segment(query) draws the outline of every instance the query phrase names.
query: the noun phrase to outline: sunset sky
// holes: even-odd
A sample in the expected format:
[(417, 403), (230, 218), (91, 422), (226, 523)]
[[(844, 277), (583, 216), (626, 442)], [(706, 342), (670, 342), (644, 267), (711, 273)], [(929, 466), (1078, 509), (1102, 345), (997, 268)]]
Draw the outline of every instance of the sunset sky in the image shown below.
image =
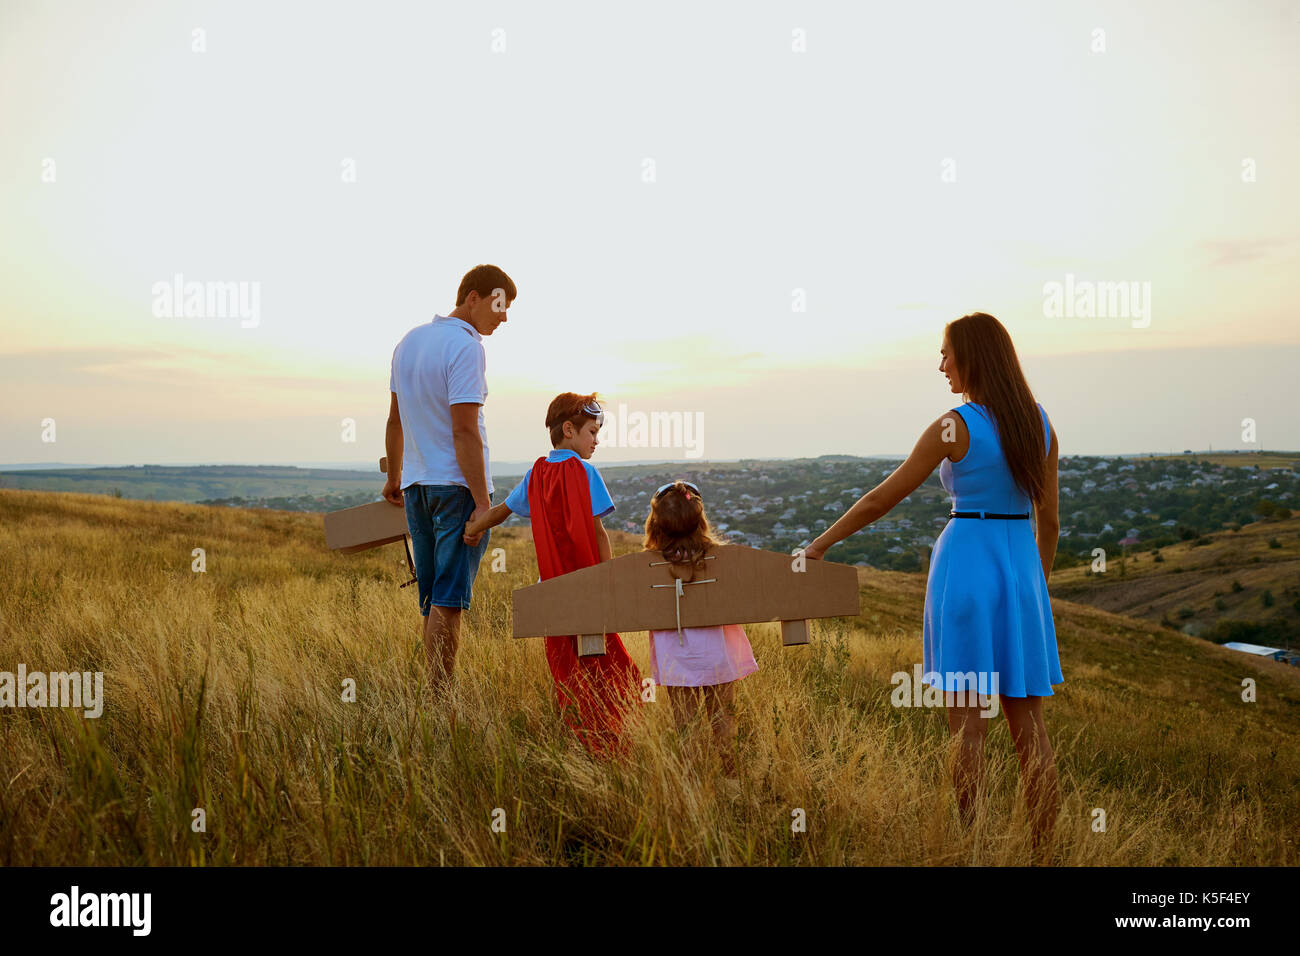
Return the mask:
[[(612, 407), (702, 415), (705, 459), (906, 453), (924, 426), (956, 403), (937, 368), (943, 323), (976, 309), (994, 314), (1011, 330), (1031, 386), (1054, 422), (1064, 455), (1243, 447), (1241, 420), (1253, 418), (1264, 447), (1300, 449), (1300, 420), (1292, 403), (1300, 356), (1300, 1), (873, 5), (854, 3), (459, 4), (42, 3), (7, 0), (0, 11), (0, 463), (364, 462), (382, 455), (391, 350), (408, 329), (452, 308), (460, 275), (480, 261), (505, 267), (521, 291), (505, 325), (486, 341), (490, 393), (485, 413), (493, 461), (530, 461), (549, 448), (542, 417), (557, 391), (598, 391)], [(153, 287), (180, 274), (188, 281), (258, 283), (259, 320), (155, 315)], [(1046, 316), (1044, 284), (1072, 281), (1150, 283), (1149, 326), (1127, 316)], [(620, 448), (606, 440), (593, 462), (686, 457), (683, 448)], [(357, 442), (342, 441), (341, 419), (356, 419)], [(44, 419), (56, 420), (57, 442), (42, 442)]]

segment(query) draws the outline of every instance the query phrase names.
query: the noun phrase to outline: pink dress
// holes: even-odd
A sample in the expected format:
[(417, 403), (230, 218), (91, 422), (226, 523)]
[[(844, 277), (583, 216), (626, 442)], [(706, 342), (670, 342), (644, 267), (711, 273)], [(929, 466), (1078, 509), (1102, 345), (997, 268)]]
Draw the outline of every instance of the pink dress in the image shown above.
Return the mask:
[(758, 670), (752, 650), (743, 627), (739, 623), (707, 627), (684, 627), (680, 634), (675, 630), (650, 630), (650, 660), (654, 681), (661, 686), (711, 686), (738, 680)]

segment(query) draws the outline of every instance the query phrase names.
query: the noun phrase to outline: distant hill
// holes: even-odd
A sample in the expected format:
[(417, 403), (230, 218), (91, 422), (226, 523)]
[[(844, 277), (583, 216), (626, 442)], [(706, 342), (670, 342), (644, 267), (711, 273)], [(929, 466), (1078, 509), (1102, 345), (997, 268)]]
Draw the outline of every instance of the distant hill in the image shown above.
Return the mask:
[(249, 466), (243, 465), (175, 466), (151, 465), (78, 469), (46, 469), (0, 473), (0, 488), (87, 493), (126, 498), (192, 502), (238, 496), (248, 498), (367, 493), (379, 496), (383, 479), (376, 463), (374, 472), (298, 468), (287, 466)]
[[(1193, 455), (1151, 458), (1063, 456), (1059, 464), (1061, 534), (1055, 568), (1061, 570), (1087, 562), (1097, 546), (1114, 556), (1140, 540), (1140, 549), (1157, 548), (1251, 522), (1257, 517), (1285, 517), (1300, 500), (1300, 474), (1295, 469), (1295, 455), (1218, 454), (1213, 462)], [(828, 455), (813, 458), (670, 461), (617, 463), (600, 460), (595, 460), (617, 507), (605, 520), (606, 528), (637, 534), (644, 526), (654, 489), (678, 477), (700, 485), (713, 528), (732, 542), (787, 552), (805, 545), (897, 467), (897, 459)], [(169, 466), (0, 472), (0, 488), (96, 493), (125, 498), (179, 501), (268, 510), (327, 512), (378, 500), (383, 483), (376, 464), (375, 471), (281, 466)], [(834, 548), (834, 561), (895, 571), (918, 571), (927, 567), (931, 548), (946, 522), (951, 499), (940, 485), (938, 470), (885, 516)], [(507, 463), (493, 462), (497, 502), (502, 501), (524, 473), (510, 474)], [(521, 526), (525, 520), (513, 515), (506, 526)]]
[(1289, 451), (1262, 451), (1208, 452), (1186, 452), (1181, 455), (1128, 456), (1133, 460), (1164, 461), (1185, 461), (1192, 458), (1213, 465), (1220, 465), (1240, 467), (1254, 467), (1264, 469), (1286, 468), (1300, 469), (1300, 453)]
[(1300, 516), (1283, 520), (1259, 521), (1241, 526), (1240, 531), (1222, 530), (1158, 548), (1140, 545), (1107, 552), (1105, 574), (1092, 573), (1090, 564), (1055, 570), (1049, 586), (1053, 596), (1152, 621), (1216, 642), (1239, 641), (1291, 648), (1300, 647)]

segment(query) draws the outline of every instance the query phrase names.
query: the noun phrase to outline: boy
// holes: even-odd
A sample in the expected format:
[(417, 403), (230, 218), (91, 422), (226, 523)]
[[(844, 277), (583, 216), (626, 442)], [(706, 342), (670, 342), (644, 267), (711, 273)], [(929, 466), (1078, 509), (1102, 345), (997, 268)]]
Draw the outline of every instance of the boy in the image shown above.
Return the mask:
[[(601, 519), (616, 509), (601, 476), (588, 461), (598, 444), (597, 434), (603, 423), (603, 412), (594, 395), (579, 395), (570, 392), (559, 395), (550, 403), (545, 420), (554, 450), (545, 458), (539, 458), (504, 502), (491, 508), (483, 517), (466, 523), (464, 538), (467, 545), (476, 546), (479, 536), (514, 513), (530, 518), (541, 580), (594, 565), (611, 557), (610, 541)], [(548, 664), (554, 679), (561, 714), (591, 752), (603, 756), (621, 748), (620, 735), (624, 714), (639, 698), (640, 675), (617, 634), (605, 634), (606, 652), (602, 655), (578, 657), (575, 636), (545, 637)]]

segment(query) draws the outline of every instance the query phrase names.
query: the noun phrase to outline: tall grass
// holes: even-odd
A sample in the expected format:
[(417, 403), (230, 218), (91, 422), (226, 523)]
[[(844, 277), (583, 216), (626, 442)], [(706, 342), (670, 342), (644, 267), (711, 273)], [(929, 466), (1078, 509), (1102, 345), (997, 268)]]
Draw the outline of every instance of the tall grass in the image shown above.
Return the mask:
[[(505, 548), (507, 571), (494, 574), (485, 558), (465, 625), (451, 704), (428, 701), (416, 603), (397, 546), (343, 558), (325, 551), (319, 516), (135, 502), (96, 496), (0, 491), (0, 669), (104, 671), (105, 708), (98, 720), (60, 709), (0, 709), (0, 863), (218, 865), (305, 864), (531, 865), (1022, 864), (1030, 861), (1030, 836), (1005, 720), (990, 733), (988, 797), (972, 831), (960, 827), (946, 767), (949, 741), (942, 711), (892, 707), (890, 676), (919, 662), (922, 577), (897, 574), (864, 574), (861, 617), (817, 623), (810, 647), (782, 648), (776, 624), (747, 626), (761, 669), (739, 685), (741, 788), (726, 787), (704, 726), (677, 733), (665, 696), (638, 709), (625, 761), (589, 759), (557, 717), (541, 642), (510, 639), (510, 592), (537, 578), (531, 544), (520, 532), (494, 531), (492, 546)], [(1073, 865), (1296, 864), (1300, 674), (1115, 615), (1056, 602), (1065, 684), (1045, 707), (1063, 781), (1055, 860)], [(625, 643), (648, 674), (646, 636), (627, 633)], [(1258, 680), (1258, 703), (1240, 702), (1242, 678)], [(191, 572), (191, 550), (206, 549), (207, 573)], [(341, 700), (346, 679), (356, 681), (356, 703)], [(1105, 810), (1105, 832), (1093, 830), (1096, 808)], [(206, 831), (194, 831), (195, 809), (204, 811)], [(800, 809), (807, 830), (791, 830)], [(636, 548), (625, 536), (616, 553)]]

